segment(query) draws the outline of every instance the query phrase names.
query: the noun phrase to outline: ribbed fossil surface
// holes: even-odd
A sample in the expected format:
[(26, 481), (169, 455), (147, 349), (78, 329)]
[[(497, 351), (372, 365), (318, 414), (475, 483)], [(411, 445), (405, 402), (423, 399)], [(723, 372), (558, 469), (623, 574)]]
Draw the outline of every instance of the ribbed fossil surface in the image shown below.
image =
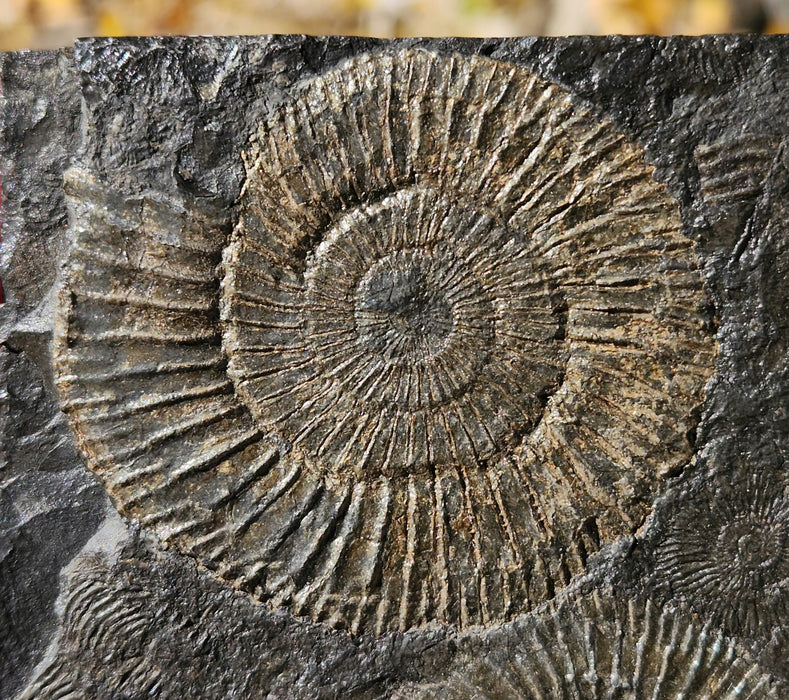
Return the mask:
[(705, 203), (716, 212), (728, 212), (746, 207), (752, 207), (755, 200), (761, 192), (771, 164), (781, 143), (779, 139), (745, 133), (736, 140), (723, 143), (716, 142), (699, 146), (695, 152), (699, 174), (701, 195)]
[(62, 403), (94, 468), (121, 509), (262, 602), (357, 632), (380, 634), (436, 621), (464, 627), (504, 620), (550, 597), (584, 567), (588, 554), (641, 525), (665, 476), (681, 468), (693, 453), (688, 441), (716, 353), (692, 242), (681, 234), (678, 204), (654, 178), (641, 149), (571, 99), (565, 91), (516, 66), (483, 58), (402, 50), (358, 57), (293, 89), (278, 107), (264, 115), (244, 157), (247, 175), (236, 218), (160, 191), (126, 199), (95, 185), (84, 171), (70, 173), (75, 242), (61, 299), (54, 351)]
[(768, 676), (742, 654), (731, 641), (712, 628), (695, 623), (690, 616), (660, 609), (648, 600), (619, 601), (611, 591), (599, 590), (586, 596), (572, 597), (558, 605), (550, 614), (531, 617), (515, 624), (518, 640), (507, 643), (490, 634), (490, 648), (475, 658), (461, 657), (446, 682), (402, 689), (397, 698), (431, 698), (495, 700), (598, 700), (602, 698), (618, 698), (624, 700), (739, 699), (764, 700), (779, 697)]
[(769, 637), (772, 629), (785, 623), (789, 616), (789, 478), (783, 470), (763, 469), (741, 475), (728, 473), (708, 483), (688, 496), (682, 507), (673, 512), (667, 531), (657, 548), (655, 569), (658, 580), (668, 593), (684, 598), (701, 614), (733, 634)]

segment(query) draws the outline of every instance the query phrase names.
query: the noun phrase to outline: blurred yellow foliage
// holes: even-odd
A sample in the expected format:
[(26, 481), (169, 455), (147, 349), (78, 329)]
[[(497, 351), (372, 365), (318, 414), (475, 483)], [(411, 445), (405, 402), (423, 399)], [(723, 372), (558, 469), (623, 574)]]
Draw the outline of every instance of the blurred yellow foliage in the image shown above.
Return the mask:
[(590, 9), (600, 25), (606, 28), (608, 32), (622, 34), (665, 34), (669, 33), (692, 34), (725, 32), (731, 28), (732, 20), (732, 10), (729, 0), (590, 0)]
[(504, 36), (551, 33), (695, 34), (721, 32), (747, 28), (742, 26), (740, 8), (765, 10), (768, 32), (789, 30), (789, 6), (780, 17), (774, 9), (787, 6), (762, 0), (0, 0), (0, 50), (52, 47), (68, 44), (76, 37), (85, 35), (286, 33), (353, 34), (388, 36), (421, 35)]
[(717, 33), (724, 32), (731, 28), (733, 23), (732, 11), (729, 3), (724, 0), (697, 0), (691, 4), (690, 26), (684, 33)]
[(123, 36), (125, 33), (123, 24), (119, 17), (111, 12), (105, 11), (101, 11), (98, 15), (96, 23), (96, 34), (102, 36)]
[(28, 8), (29, 4), (28, 0), (0, 0), (0, 32), (8, 30), (8, 29), (24, 23), (29, 10)]
[(33, 15), (38, 22), (44, 25), (50, 25), (65, 24), (73, 22), (79, 18), (83, 13), (83, 9), (79, 0), (37, 0), (31, 7)]

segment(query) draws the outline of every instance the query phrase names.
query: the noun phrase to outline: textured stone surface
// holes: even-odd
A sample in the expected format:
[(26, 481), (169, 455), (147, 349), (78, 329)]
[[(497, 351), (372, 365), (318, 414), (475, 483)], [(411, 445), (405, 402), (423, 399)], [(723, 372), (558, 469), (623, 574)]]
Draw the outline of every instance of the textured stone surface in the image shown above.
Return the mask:
[(67, 215), (61, 181), (63, 169), (75, 153), (78, 136), (79, 102), (72, 51), (4, 55), (1, 62), (2, 120), (0, 127), (0, 170), (2, 174), (2, 246), (0, 250), (0, 273), (5, 287), (5, 303), (0, 311), (0, 432), (0, 642), (0, 696), (11, 697), (29, 675), (58, 628), (54, 604), (58, 595), (60, 570), (77, 554), (101, 522), (109, 503), (99, 483), (87, 470), (54, 394), (49, 347), (53, 320), (52, 305), (59, 258), (65, 250)]
[[(202, 696), (207, 697), (476, 697), (596, 697), (608, 690), (725, 698), (739, 686), (753, 697), (781, 697), (789, 674), (789, 490), (789, 361), (786, 109), (789, 44), (785, 38), (426, 40), (263, 38), (86, 40), (69, 52), (5, 55), (2, 86), (3, 272), (8, 302), (3, 309), (2, 511), (3, 695), (34, 697)], [(395, 436), (401, 412), (416, 426), (420, 410), (442, 415), (445, 432), (420, 442), (413, 427)], [(280, 353), (254, 363), (244, 352), (249, 344), (295, 347), (308, 342), (303, 359)], [(471, 298), (472, 334), (453, 341), (458, 310), (448, 293)], [(377, 115), (394, 103), (401, 109), (389, 151)], [(531, 376), (516, 400), (484, 394), (494, 377), (508, 388)], [(348, 357), (336, 365), (324, 337), (348, 332), (358, 339), (337, 345)], [(113, 513), (76, 444), (135, 528)], [(484, 74), (501, 97), (462, 98)], [(371, 399), (390, 437), (365, 429)], [(267, 399), (278, 385), (298, 398), (291, 409)], [(470, 396), (470, 415), (451, 428), (458, 396)], [(413, 365), (424, 370), (425, 398), (409, 389)], [(620, 239), (614, 268), (593, 262)], [(514, 278), (540, 282), (525, 304)], [(478, 365), (458, 370), (467, 341)], [(518, 85), (536, 90), (519, 108)], [(67, 234), (63, 174), (73, 225)], [(336, 303), (321, 301), (326, 290), (342, 290)], [(484, 377), (463, 393), (468, 372)], [(77, 429), (75, 444), (57, 402)], [(483, 354), (501, 345), (493, 364)]]

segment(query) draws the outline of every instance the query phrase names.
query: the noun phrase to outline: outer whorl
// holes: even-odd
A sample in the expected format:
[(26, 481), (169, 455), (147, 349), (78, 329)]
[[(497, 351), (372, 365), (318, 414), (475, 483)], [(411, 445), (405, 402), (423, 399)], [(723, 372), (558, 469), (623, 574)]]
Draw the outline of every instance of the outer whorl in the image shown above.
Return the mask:
[(516, 640), (499, 639), (492, 631), (484, 654), (460, 656), (445, 683), (403, 688), (395, 698), (424, 699), (431, 698), (491, 700), (515, 699), (544, 700), (597, 700), (601, 698), (617, 698), (623, 700), (689, 700), (699, 698), (707, 700), (776, 700), (780, 695), (767, 674), (720, 632), (694, 622), (690, 615), (660, 609), (648, 600), (619, 601), (610, 591), (601, 590), (582, 597), (570, 597), (546, 615), (528, 617), (514, 624)]
[(515, 66), (482, 58), (404, 51), (357, 58), (300, 86), (263, 121), (244, 157), (248, 174), (230, 243), (220, 217), (160, 194), (120, 202), (74, 175), (76, 237), (54, 350), (63, 404), (88, 455), (124, 515), (138, 518), (231, 582), (274, 605), (357, 632), (382, 633), (435, 621), (467, 627), (506, 619), (550, 597), (585, 565), (587, 554), (641, 524), (664, 477), (688, 461), (695, 411), (713, 367), (714, 342), (706, 326), (705, 299), (690, 240), (681, 235), (678, 205), (654, 179), (641, 150), (571, 100), (566, 92)]

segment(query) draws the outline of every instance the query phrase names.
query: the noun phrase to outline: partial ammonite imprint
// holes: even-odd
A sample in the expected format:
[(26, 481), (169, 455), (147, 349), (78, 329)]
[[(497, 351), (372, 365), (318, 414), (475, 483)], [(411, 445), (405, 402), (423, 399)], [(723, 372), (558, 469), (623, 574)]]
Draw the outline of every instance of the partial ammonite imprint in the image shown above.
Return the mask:
[(780, 139), (757, 133), (743, 133), (737, 137), (698, 146), (695, 150), (695, 158), (699, 173), (700, 194), (705, 204), (717, 218), (751, 207), (761, 192), (780, 143)]
[(160, 192), (122, 201), (77, 172), (70, 177), (76, 237), (59, 315), (55, 355), (61, 397), (84, 449), (120, 508), (258, 599), (354, 631), (380, 634), (436, 621), (464, 627), (504, 620), (554, 595), (601, 545), (639, 527), (666, 475), (681, 467), (692, 454), (688, 439), (716, 353), (691, 241), (681, 235), (678, 205), (654, 178), (641, 149), (572, 101), (565, 91), (514, 65), (477, 57), (404, 50), (360, 57), (294, 88), (289, 98), (265, 117), (244, 156), (247, 172), (238, 221), (228, 240), (228, 217)]
[(789, 477), (781, 470), (762, 469), (710, 480), (689, 496), (673, 511), (656, 550), (655, 569), (658, 580), (668, 595), (681, 597), (706, 618), (722, 626), (731, 634), (768, 638), (775, 627), (784, 626), (789, 618)]
[(694, 621), (686, 612), (662, 609), (647, 599), (620, 600), (611, 590), (601, 589), (584, 596), (575, 595), (561, 601), (555, 608), (539, 616), (530, 616), (513, 624), (512, 638), (506, 632), (486, 634), (484, 653), (459, 655), (443, 682), (402, 687), (395, 698), (432, 698), (494, 700), (513, 698), (536, 700), (595, 700), (602, 698), (673, 700), (680, 698), (775, 700), (783, 695), (772, 683), (769, 675), (720, 632)]

